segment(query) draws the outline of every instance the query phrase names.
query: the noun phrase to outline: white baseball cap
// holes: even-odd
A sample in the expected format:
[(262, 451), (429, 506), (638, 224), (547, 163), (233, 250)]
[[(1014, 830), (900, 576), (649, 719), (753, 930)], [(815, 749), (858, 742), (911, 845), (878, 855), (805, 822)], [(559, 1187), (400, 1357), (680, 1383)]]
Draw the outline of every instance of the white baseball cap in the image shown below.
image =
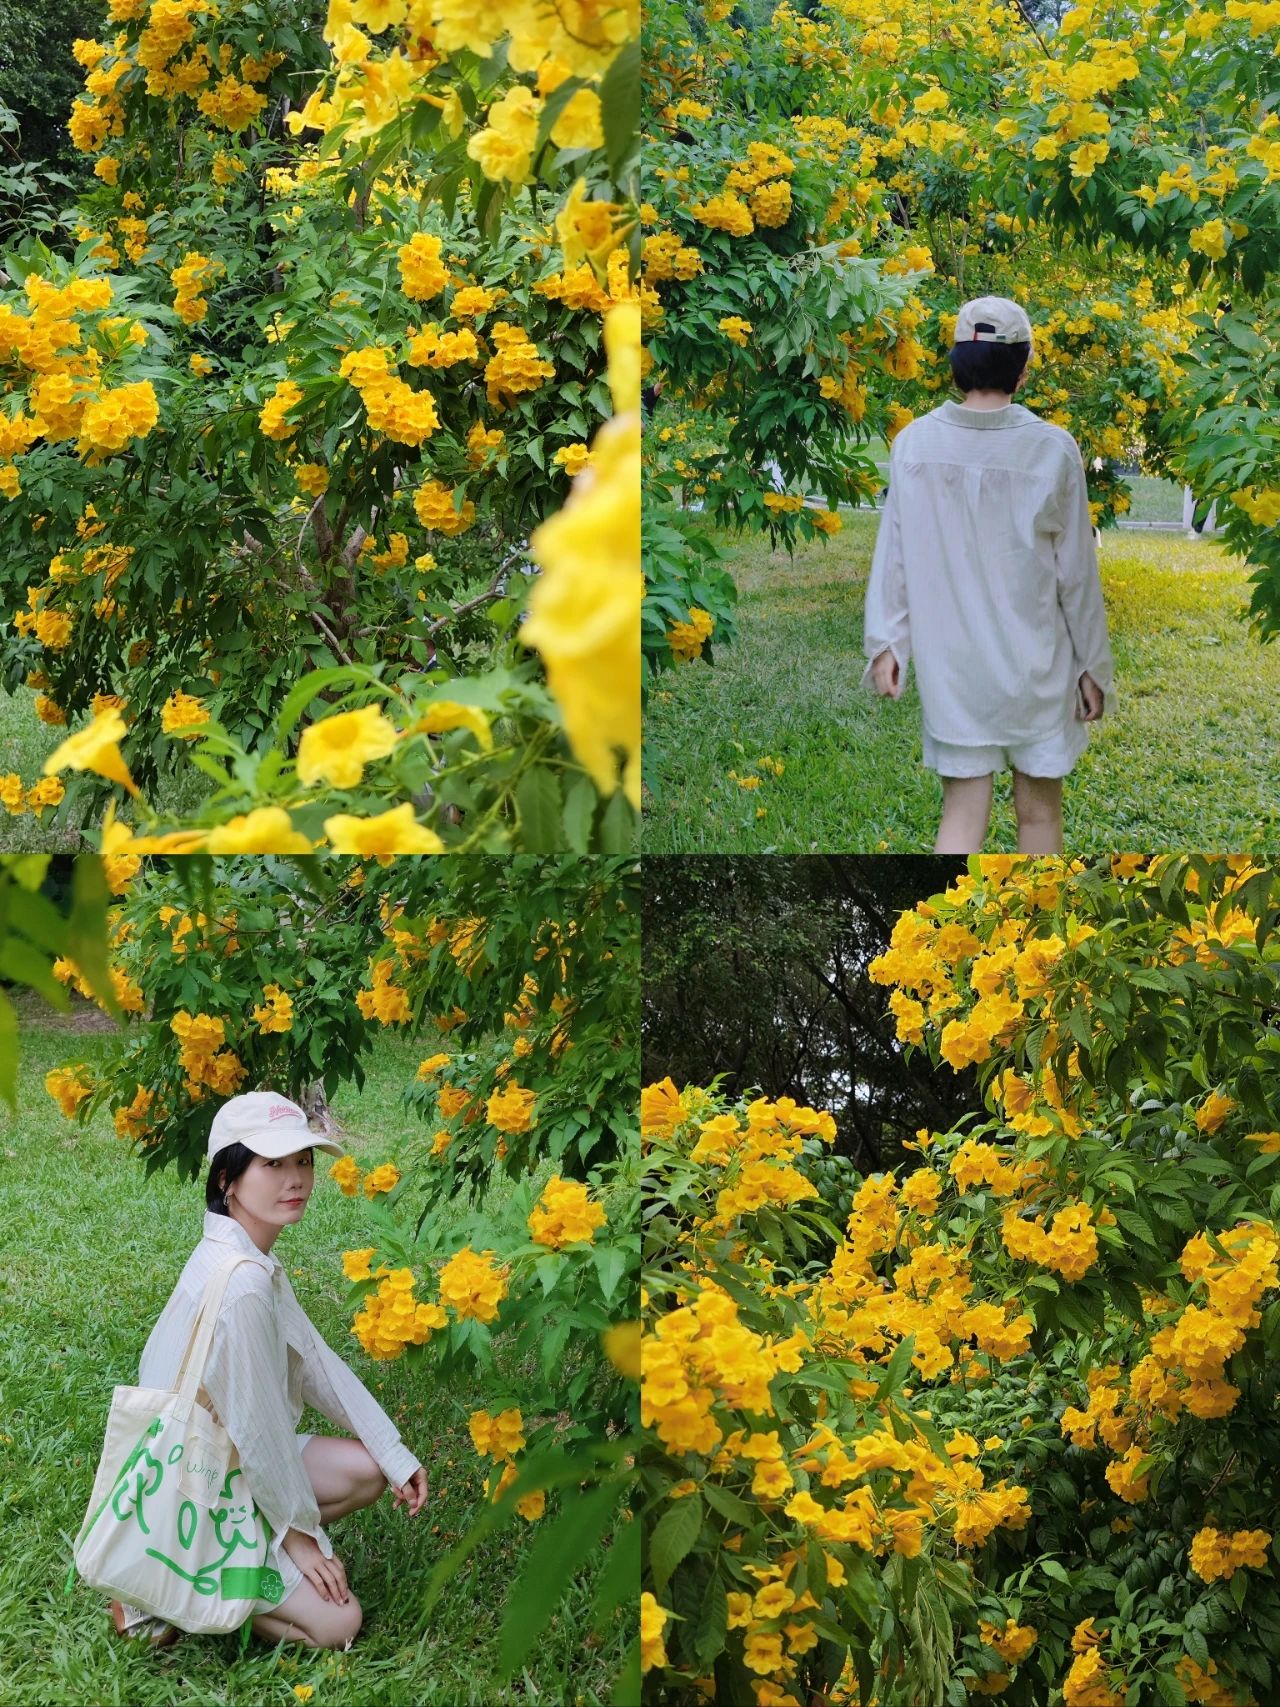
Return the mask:
[(995, 296), (987, 296), (965, 302), (958, 312), (954, 337), (955, 344), (983, 341), (1005, 344), (1033, 342), (1031, 323), (1024, 309), (1012, 299)]
[(278, 1159), (309, 1147), (322, 1149), (340, 1156), (343, 1152), (339, 1144), (332, 1139), (314, 1134), (310, 1129), (307, 1116), (300, 1106), (279, 1093), (258, 1091), (232, 1096), (216, 1112), (210, 1130), (208, 1142), (208, 1158), (211, 1162), (219, 1150), (238, 1142), (262, 1157)]

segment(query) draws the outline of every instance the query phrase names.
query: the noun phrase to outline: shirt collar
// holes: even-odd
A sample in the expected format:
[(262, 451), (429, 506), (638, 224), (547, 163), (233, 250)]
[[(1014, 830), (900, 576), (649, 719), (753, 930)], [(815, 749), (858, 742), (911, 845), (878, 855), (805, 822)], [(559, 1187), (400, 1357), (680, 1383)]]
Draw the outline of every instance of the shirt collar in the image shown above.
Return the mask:
[(234, 1218), (206, 1210), (204, 1221), (204, 1237), (235, 1248), (236, 1251), (253, 1259), (270, 1274), (281, 1271), (283, 1266), (274, 1253), (264, 1252), (257, 1247), (245, 1230)]
[(1007, 405), (989, 410), (974, 409), (946, 399), (939, 408), (946, 423), (987, 430), (1019, 426), (1035, 418), (1024, 406), (1011, 402)]

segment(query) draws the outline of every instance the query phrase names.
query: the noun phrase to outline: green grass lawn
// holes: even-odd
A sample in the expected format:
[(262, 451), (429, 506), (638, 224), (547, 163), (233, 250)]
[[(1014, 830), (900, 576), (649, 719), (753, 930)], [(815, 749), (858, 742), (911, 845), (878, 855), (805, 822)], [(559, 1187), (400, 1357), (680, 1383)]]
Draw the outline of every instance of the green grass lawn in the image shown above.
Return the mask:
[[(860, 687), (863, 595), (879, 519), (851, 513), (840, 536), (800, 548), (792, 561), (760, 539), (742, 541), (731, 567), (740, 590), (738, 641), (717, 653), (715, 666), (689, 665), (665, 673), (650, 691), (647, 715), (645, 852), (916, 852), (931, 849), (941, 806), (941, 783), (922, 767), (919, 702), (913, 682), (900, 702), (879, 701)], [(1116, 667), (1115, 699), (1064, 787), (1064, 832), (1067, 851), (1196, 849), (1236, 852), (1273, 843), (1280, 792), (1280, 646), (1261, 646), (1246, 629), (1247, 573), (1219, 545), (1174, 534), (1109, 531), (1103, 537), (1101, 567)], [(988, 849), (1016, 850), (1008, 771), (997, 782)], [(784, 775), (775, 778), (756, 764), (763, 755), (784, 761)], [(748, 792), (728, 772), (762, 780)]]
[[(598, 1547), (535, 1648), (527, 1671), (507, 1686), (496, 1682), (496, 1643), (507, 1591), (539, 1530), (522, 1520), (483, 1543), (428, 1616), (419, 1609), (426, 1581), (437, 1560), (468, 1527), (483, 1498), (483, 1465), (471, 1445), (466, 1416), (487, 1402), (483, 1391), (437, 1380), (404, 1360), (374, 1363), (351, 1336), (340, 1253), (367, 1244), (360, 1201), (342, 1197), (322, 1166), (304, 1224), (284, 1231), (275, 1247), (305, 1312), (382, 1403), (429, 1472), (429, 1502), (413, 1520), (389, 1496), (331, 1526), (331, 1538), (364, 1610), (363, 1627), (349, 1654), (252, 1640), (241, 1659), (238, 1635), (181, 1638), (168, 1651), (135, 1653), (115, 1635), (104, 1600), (77, 1579), (71, 1595), (63, 1592), (72, 1545), (89, 1500), (113, 1386), (135, 1383), (142, 1347), (188, 1255), (203, 1233), (203, 1179), (187, 1184), (161, 1172), (148, 1181), (104, 1114), (84, 1132), (66, 1121), (42, 1088), (45, 1072), (68, 1059), (94, 1060), (105, 1042), (101, 1029), (71, 1035), (67, 1021), (34, 1004), (24, 1011), (17, 1113), (0, 1118), (5, 1266), (0, 1278), (0, 1388), (5, 1396), (0, 1432), (7, 1542), (0, 1563), (0, 1670), (6, 1707), (116, 1703), (131, 1707), (296, 1705), (294, 1685), (313, 1687), (312, 1707), (457, 1707), (512, 1701), (590, 1707), (605, 1701), (631, 1631), (619, 1628), (600, 1644), (582, 1636), (604, 1552)], [(361, 1165), (396, 1158), (412, 1129), (399, 1097), (422, 1051), (390, 1037), (375, 1052), (364, 1091), (344, 1090), (333, 1104)], [(309, 1410), (298, 1427), (309, 1432), (340, 1432)]]

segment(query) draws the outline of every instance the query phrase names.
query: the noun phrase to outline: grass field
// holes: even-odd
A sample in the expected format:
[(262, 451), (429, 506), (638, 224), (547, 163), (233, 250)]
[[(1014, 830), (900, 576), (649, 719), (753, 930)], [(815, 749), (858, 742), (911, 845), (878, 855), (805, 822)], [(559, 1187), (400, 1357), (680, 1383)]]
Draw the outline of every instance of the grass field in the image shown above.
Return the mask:
[[(496, 1639), (509, 1585), (539, 1530), (522, 1521), (484, 1542), (427, 1617), (419, 1606), (432, 1566), (469, 1525), (483, 1498), (483, 1464), (474, 1454), (465, 1419), (486, 1397), (398, 1362), (372, 1363), (349, 1332), (341, 1252), (364, 1243), (359, 1202), (343, 1197), (321, 1169), (304, 1224), (282, 1233), (276, 1247), (304, 1310), (385, 1407), (429, 1473), (429, 1502), (413, 1520), (389, 1496), (333, 1525), (330, 1536), (364, 1610), (364, 1626), (347, 1654), (252, 1640), (241, 1658), (238, 1635), (181, 1638), (163, 1653), (133, 1652), (115, 1636), (104, 1600), (81, 1582), (64, 1595), (70, 1550), (88, 1502), (113, 1385), (136, 1382), (140, 1350), (203, 1226), (203, 1180), (185, 1184), (163, 1172), (148, 1181), (104, 1115), (84, 1132), (68, 1123), (43, 1090), (44, 1073), (68, 1059), (94, 1059), (104, 1045), (101, 1030), (71, 1036), (62, 1017), (33, 1007), (23, 1016), (18, 1113), (0, 1120), (5, 1264), (0, 1281), (0, 1380), (6, 1401), (0, 1424), (7, 1544), (0, 1562), (0, 1669), (5, 1707), (86, 1707), (103, 1702), (138, 1707), (296, 1707), (295, 1685), (313, 1688), (312, 1707), (461, 1707), (509, 1701), (591, 1707), (604, 1702), (630, 1631), (620, 1629), (601, 1645), (581, 1637), (604, 1550), (597, 1549), (539, 1643), (527, 1672), (505, 1687), (494, 1680)], [(361, 1164), (395, 1158), (408, 1128), (399, 1097), (422, 1051), (390, 1038), (377, 1048), (364, 1092), (344, 1091), (333, 1104)], [(333, 1434), (336, 1426), (308, 1410), (298, 1427)]]
[[(941, 805), (941, 783), (922, 767), (919, 702), (913, 682), (899, 702), (880, 702), (860, 687), (863, 596), (878, 519), (852, 513), (839, 537), (798, 550), (793, 560), (757, 539), (740, 542), (731, 568), (740, 590), (738, 641), (718, 651), (714, 668), (691, 664), (666, 673), (651, 689), (647, 711), (645, 852), (913, 852), (931, 849)], [(1273, 843), (1280, 820), (1280, 646), (1262, 647), (1240, 617), (1248, 599), (1247, 573), (1219, 545), (1174, 534), (1112, 531), (1103, 535), (1101, 567), (1116, 668), (1114, 700), (1063, 789), (1066, 851), (1197, 849), (1234, 852)], [(988, 849), (1016, 850), (1007, 771), (998, 781)], [(781, 778), (758, 766), (762, 755), (784, 762)], [(728, 775), (761, 778), (749, 791)]]

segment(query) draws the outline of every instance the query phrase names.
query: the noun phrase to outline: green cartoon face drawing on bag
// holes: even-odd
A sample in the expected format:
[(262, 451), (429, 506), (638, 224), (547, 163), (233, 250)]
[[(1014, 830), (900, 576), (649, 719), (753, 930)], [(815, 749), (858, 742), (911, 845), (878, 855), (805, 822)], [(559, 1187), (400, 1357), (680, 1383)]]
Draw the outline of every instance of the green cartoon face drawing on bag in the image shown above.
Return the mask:
[[(176, 1534), (155, 1534), (147, 1553), (188, 1582), (201, 1596), (222, 1594), (224, 1598), (256, 1597), (277, 1598), (282, 1585), (278, 1573), (265, 1567), (265, 1546), (271, 1532), (265, 1518), (256, 1510), (238, 1465), (227, 1473), (215, 1502), (207, 1507), (185, 1497), (176, 1509)], [(161, 1419), (157, 1419), (125, 1462), (111, 1499), (111, 1509), (122, 1523), (136, 1517), (141, 1531), (152, 1537), (147, 1505), (163, 1486), (166, 1470), (176, 1477), (183, 1464), (191, 1477), (198, 1478), (204, 1470), (197, 1451), (187, 1460), (187, 1443), (177, 1440), (161, 1458), (147, 1448), (161, 1430)], [(231, 1564), (238, 1552), (248, 1555), (241, 1566)], [(200, 1560), (199, 1553), (216, 1548), (215, 1556)]]

